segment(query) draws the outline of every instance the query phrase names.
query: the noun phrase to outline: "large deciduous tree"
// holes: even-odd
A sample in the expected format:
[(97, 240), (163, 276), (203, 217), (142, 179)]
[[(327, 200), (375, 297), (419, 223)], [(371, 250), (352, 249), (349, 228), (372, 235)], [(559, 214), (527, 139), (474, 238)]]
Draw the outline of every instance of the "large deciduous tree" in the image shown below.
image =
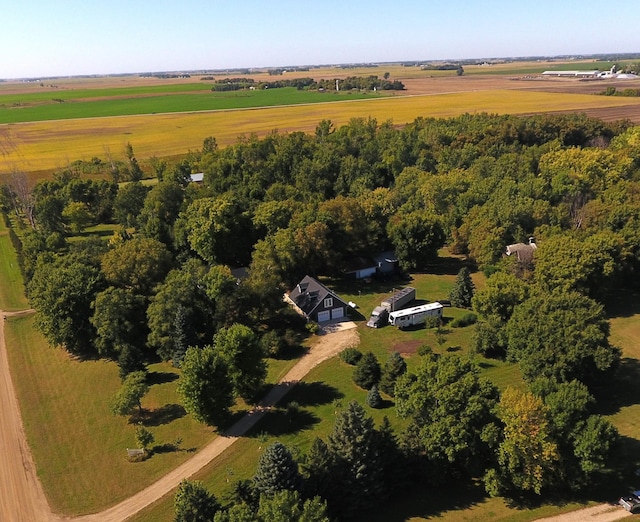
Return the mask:
[(94, 303), (94, 311), (91, 322), (97, 332), (94, 343), (100, 356), (115, 358), (119, 356), (119, 348), (125, 344), (129, 344), (141, 350), (144, 345), (146, 334), (145, 300), (143, 296), (137, 295), (126, 289), (110, 287), (97, 294)]
[(214, 426), (220, 426), (228, 419), (229, 409), (233, 404), (233, 387), (226, 364), (216, 349), (211, 346), (207, 346), (203, 348), (191, 347), (187, 350), (181, 363), (182, 375), (178, 384), (178, 392), (182, 399), (185, 410), (193, 415), (196, 420)]
[(425, 268), (428, 263), (436, 259), (438, 255), (438, 249), (443, 246), (446, 238), (441, 223), (435, 215), (422, 211), (416, 211), (406, 214), (397, 214), (389, 220), (388, 235), (393, 245), (400, 264), (405, 270), (420, 270)]
[(187, 230), (187, 238), (190, 248), (209, 263), (231, 264), (236, 266), (246, 264), (249, 258), (252, 242), (250, 223), (248, 219), (241, 210), (237, 202), (229, 195), (216, 198), (200, 198), (191, 203), (181, 217), (182, 224)]
[(116, 222), (125, 227), (136, 227), (138, 223), (138, 217), (143, 208), (145, 199), (149, 189), (139, 182), (131, 182), (119, 187), (118, 191), (113, 204), (113, 212)]
[(560, 457), (557, 445), (551, 436), (549, 421), (549, 413), (542, 400), (531, 393), (508, 388), (503, 394), (499, 405), (498, 414), (504, 424), (503, 437), (498, 449), (497, 467), (489, 470), (485, 477), (485, 486), (490, 494), (494, 496), (507, 493), (519, 492), (532, 492), (540, 495), (545, 488), (554, 483)]
[(540, 377), (546, 377), (558, 382), (566, 382), (577, 379), (588, 385), (592, 383), (605, 373), (615, 368), (620, 360), (620, 350), (609, 343), (609, 325), (601, 305), (589, 298), (576, 292), (556, 291), (552, 293), (540, 293), (530, 298), (515, 308), (506, 328), (508, 340), (508, 358), (519, 363), (524, 377), (531, 382)]
[(453, 355), (442, 356), (426, 354), (415, 374), (408, 373), (398, 379), (395, 389), (397, 413), (402, 417), (411, 419), (411, 426), (404, 435), (404, 443), (416, 457), (424, 456), (430, 465), (431, 473), (430, 480), (435, 482), (463, 472), (472, 473), (482, 470), (491, 457), (491, 452), (497, 436), (497, 421), (493, 413), (498, 397), (497, 388), (487, 380), (479, 377), (477, 369), (468, 361)]
[[(207, 295), (204, 282), (207, 270), (199, 261), (192, 259), (187, 262), (179, 269), (172, 270), (161, 284), (156, 287), (156, 292), (151, 298), (147, 313), (149, 331), (148, 342), (149, 346), (157, 351), (158, 355), (164, 360), (169, 360), (174, 354), (177, 340), (187, 345), (202, 346), (210, 341), (215, 329), (213, 313), (213, 304)], [(182, 323), (183, 327), (179, 332), (176, 328), (176, 317), (182, 313)], [(186, 332), (186, 340), (181, 336)]]
[(130, 289), (139, 294), (148, 295), (155, 284), (163, 280), (171, 266), (171, 255), (164, 244), (154, 239), (142, 237), (137, 237), (119, 244), (107, 252), (102, 258), (101, 268), (105, 277), (112, 285)]
[(32, 306), (38, 311), (35, 324), (51, 345), (63, 346), (70, 352), (76, 354), (91, 354), (95, 331), (90, 321), (91, 313), (91, 304), (96, 294), (105, 286), (98, 268), (72, 255), (67, 255), (49, 262), (41, 261), (37, 266), (28, 287), (28, 292)]
[(235, 324), (227, 328), (220, 329), (213, 340), (216, 351), (227, 366), (231, 383), (236, 394), (246, 400), (252, 400), (263, 384), (266, 376), (266, 365), (263, 352), (258, 338), (251, 329), (243, 325)]

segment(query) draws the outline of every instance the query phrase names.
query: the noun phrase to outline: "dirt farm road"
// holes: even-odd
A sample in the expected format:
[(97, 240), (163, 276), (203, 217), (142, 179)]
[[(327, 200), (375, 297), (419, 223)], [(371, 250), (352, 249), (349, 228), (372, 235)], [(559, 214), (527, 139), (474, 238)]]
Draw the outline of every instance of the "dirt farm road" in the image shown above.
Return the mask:
[(34, 312), (30, 311), (10, 313), (0, 311), (1, 318), (0, 323), (0, 522), (122, 522), (140, 511), (174, 489), (182, 479), (192, 476), (229, 447), (259, 421), (270, 407), (276, 404), (300, 380), (312, 369), (322, 362), (336, 355), (346, 347), (358, 345), (359, 337), (354, 323), (348, 322), (329, 326), (323, 335), (318, 336), (313, 346), (263, 399), (257, 408), (243, 417), (222, 435), (217, 437), (190, 459), (135, 495), (102, 512), (78, 517), (63, 517), (51, 512), (37, 475), (23, 428), (17, 399), (9, 371), (4, 332), (5, 317)]

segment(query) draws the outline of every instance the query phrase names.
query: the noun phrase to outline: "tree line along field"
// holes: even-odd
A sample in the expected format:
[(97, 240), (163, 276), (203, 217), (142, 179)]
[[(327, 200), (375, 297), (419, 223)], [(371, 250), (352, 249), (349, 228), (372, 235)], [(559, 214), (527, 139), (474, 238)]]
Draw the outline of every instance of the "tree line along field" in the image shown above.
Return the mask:
[(396, 125), (406, 124), (418, 117), (448, 117), (466, 113), (529, 114), (572, 110), (576, 112), (601, 108), (612, 110), (629, 107), (640, 107), (640, 100), (564, 93), (550, 93), (525, 90), (486, 90), (478, 92), (462, 92), (411, 97), (397, 96), (332, 103), (186, 114), (164, 114), (88, 119), (75, 119), (58, 122), (39, 122), (0, 126), (0, 152), (3, 164), (0, 180), (6, 179), (12, 171), (32, 173), (34, 177), (48, 176), (51, 171), (68, 163), (71, 157), (88, 160), (94, 157), (120, 156), (126, 142), (133, 143), (141, 162), (153, 156), (169, 157), (183, 154), (187, 150), (199, 147), (204, 137), (213, 135), (222, 147), (235, 143), (240, 135), (265, 135), (275, 130), (286, 132), (296, 130), (312, 132), (319, 121), (327, 119), (341, 126), (353, 118), (371, 117), (380, 122), (391, 121)]
[[(209, 91), (211, 83), (200, 79), (114, 78), (58, 79), (24, 84), (0, 83), (0, 123), (0, 157), (2, 161), (0, 177), (17, 170), (39, 178), (66, 164), (71, 157), (88, 160), (94, 157), (119, 156), (126, 142), (133, 142), (141, 162), (152, 156), (176, 156), (198, 146), (206, 135), (214, 135), (222, 146), (234, 143), (239, 135), (256, 134), (262, 136), (274, 130), (287, 131), (292, 129), (310, 132), (319, 120), (328, 119), (341, 126), (351, 118), (373, 116), (380, 122), (389, 120), (400, 126), (418, 117), (444, 117), (476, 112), (525, 114), (564, 111), (580, 112), (586, 111), (605, 119), (610, 112), (613, 117), (640, 121), (640, 105), (637, 100), (597, 96), (578, 96), (587, 84), (574, 81), (556, 82), (512, 81), (526, 70), (534, 74), (553, 67), (605, 67), (600, 63), (515, 62), (466, 66), (464, 76), (458, 77), (450, 71), (424, 71), (417, 67), (403, 67), (396, 65), (347, 69), (331, 68), (314, 68), (309, 71), (293, 71), (277, 77), (259, 71), (245, 76), (258, 82), (308, 76), (320, 79), (389, 74), (392, 78), (407, 81), (407, 91), (395, 91), (391, 99), (378, 93), (319, 93), (284, 89), (213, 93)], [(300, 107), (280, 107), (297, 103), (306, 104)], [(66, 120), (53, 122), (41, 121), (52, 118)], [(338, 99), (344, 103), (321, 103)], [(18, 125), (5, 122), (29, 122)], [(272, 107), (265, 111), (257, 107)]]

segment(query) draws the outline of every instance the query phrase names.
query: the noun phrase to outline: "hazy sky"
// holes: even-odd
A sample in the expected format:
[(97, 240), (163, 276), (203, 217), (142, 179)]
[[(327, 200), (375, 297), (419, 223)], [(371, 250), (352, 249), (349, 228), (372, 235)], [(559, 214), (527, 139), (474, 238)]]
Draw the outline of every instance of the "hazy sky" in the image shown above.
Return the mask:
[(0, 78), (11, 78), (87, 74), (347, 63), (547, 55), (640, 52), (640, 35), (636, 26), (640, 15), (640, 0), (618, 0), (614, 2), (565, 0), (465, 0), (97, 0), (0, 0)]

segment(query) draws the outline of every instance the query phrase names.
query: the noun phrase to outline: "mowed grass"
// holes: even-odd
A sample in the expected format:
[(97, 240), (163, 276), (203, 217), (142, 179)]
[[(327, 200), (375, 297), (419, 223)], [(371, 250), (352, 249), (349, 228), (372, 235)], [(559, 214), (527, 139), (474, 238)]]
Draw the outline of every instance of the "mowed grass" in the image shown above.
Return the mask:
[(33, 317), (7, 320), (5, 331), (13, 380), (16, 388), (28, 441), (45, 491), (54, 512), (72, 515), (98, 511), (130, 496), (191, 456), (191, 451), (200, 447), (215, 436), (212, 430), (197, 423), (182, 411), (175, 393), (177, 373), (168, 363), (150, 366), (151, 391), (143, 400), (143, 407), (149, 411), (148, 424), (155, 437), (155, 444), (161, 446), (182, 438), (181, 451), (160, 452), (144, 462), (132, 463), (126, 459), (126, 448), (135, 447), (135, 425), (126, 417), (114, 417), (109, 410), (109, 401), (120, 386), (117, 365), (103, 360), (81, 362), (73, 359), (63, 350), (51, 348), (33, 327)]
[(65, 103), (37, 103), (30, 106), (13, 107), (4, 105), (0, 96), (0, 124), (72, 119), (139, 115), (163, 113), (188, 112), (239, 109), (325, 102), (346, 99), (364, 99), (383, 96), (376, 93), (369, 94), (353, 92), (335, 93), (301, 90), (293, 88), (279, 88), (281, 89), (246, 90), (230, 92), (205, 92), (197, 91), (187, 94), (181, 92), (166, 94), (117, 96), (113, 94), (98, 100), (69, 98)]
[(214, 136), (221, 146), (235, 143), (240, 135), (256, 134), (261, 137), (274, 130), (313, 132), (320, 121), (328, 118), (337, 126), (347, 124), (351, 118), (374, 118), (380, 122), (389, 120), (396, 124), (405, 124), (419, 117), (451, 117), (466, 113), (524, 114), (570, 110), (579, 111), (591, 108), (619, 107), (640, 103), (639, 99), (511, 90), (486, 90), (488, 91), (416, 96), (392, 96), (381, 98), (295, 106), (183, 114), (161, 114), (142, 116), (126, 116), (115, 118), (80, 119), (52, 122), (40, 122), (0, 126), (0, 148), (7, 175), (13, 169), (32, 171), (60, 168), (77, 159), (90, 160), (93, 156), (103, 157), (106, 151), (119, 155), (128, 141), (132, 144), (139, 160), (155, 156), (176, 156), (201, 147), (204, 137)]
[(0, 273), (3, 277), (0, 277), (0, 310), (9, 311), (15, 311), (28, 308), (28, 302), (24, 294), (24, 286), (16, 254), (10, 239), (8, 230), (4, 222), (4, 220), (0, 219)]
[[(126, 459), (126, 448), (135, 447), (135, 417), (114, 417), (109, 410), (110, 399), (120, 387), (116, 363), (101, 360), (79, 361), (72, 358), (63, 350), (50, 347), (33, 326), (33, 317), (17, 319), (8, 319), (6, 325), (7, 344), (12, 374), (17, 392), (28, 439), (44, 489), (54, 512), (75, 515), (99, 511), (128, 497), (153, 482), (188, 458), (216, 436), (214, 430), (199, 423), (184, 412), (176, 392), (179, 371), (166, 362), (149, 366), (150, 393), (141, 401), (145, 410), (144, 422), (154, 435), (158, 452), (145, 462), (131, 463)], [(276, 383), (296, 361), (292, 360), (270, 361), (267, 382)], [(181, 438), (178, 452), (165, 447)]]

